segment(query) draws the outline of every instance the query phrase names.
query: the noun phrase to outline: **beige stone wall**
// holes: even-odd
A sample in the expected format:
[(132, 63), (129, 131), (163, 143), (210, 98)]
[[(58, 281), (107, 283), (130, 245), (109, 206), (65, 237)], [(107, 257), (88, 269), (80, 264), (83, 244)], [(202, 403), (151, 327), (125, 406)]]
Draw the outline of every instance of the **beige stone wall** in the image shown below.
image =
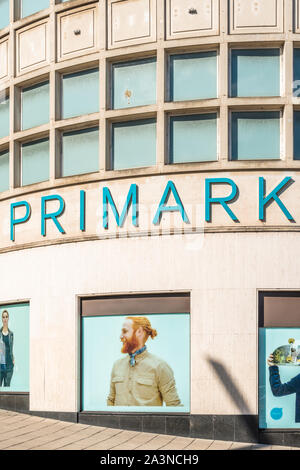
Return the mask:
[(191, 412), (202, 414), (230, 414), (257, 413), (257, 338), (258, 332), (257, 289), (300, 289), (298, 262), (300, 251), (297, 233), (215, 233), (188, 237), (176, 236), (133, 239), (106, 240), (31, 249), (1, 254), (1, 266), (0, 303), (28, 299), (30, 303), (30, 409), (41, 410), (77, 411), (79, 404), (79, 321), (78, 296), (115, 293), (168, 292), (191, 291)]

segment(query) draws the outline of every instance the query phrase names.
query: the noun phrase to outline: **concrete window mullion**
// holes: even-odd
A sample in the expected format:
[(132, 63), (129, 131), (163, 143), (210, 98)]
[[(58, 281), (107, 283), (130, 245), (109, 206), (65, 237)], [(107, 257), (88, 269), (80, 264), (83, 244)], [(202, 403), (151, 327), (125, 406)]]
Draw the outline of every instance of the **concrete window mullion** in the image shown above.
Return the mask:
[(161, 46), (157, 51), (157, 98), (156, 96), (157, 104), (157, 131), (156, 154), (156, 163), (159, 168), (163, 168), (165, 164), (166, 142), (166, 136), (165, 115), (164, 108), (166, 85), (166, 76), (165, 69), (166, 65), (165, 61), (166, 61), (165, 51)]

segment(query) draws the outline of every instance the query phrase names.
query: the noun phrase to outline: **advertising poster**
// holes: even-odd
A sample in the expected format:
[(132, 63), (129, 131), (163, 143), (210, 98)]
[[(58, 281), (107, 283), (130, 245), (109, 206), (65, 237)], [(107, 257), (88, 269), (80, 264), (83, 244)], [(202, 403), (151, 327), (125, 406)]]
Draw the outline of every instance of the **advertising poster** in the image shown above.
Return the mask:
[(23, 304), (5, 305), (0, 305), (0, 392), (29, 392), (29, 303), (21, 303)]
[(259, 333), (259, 428), (290, 429), (296, 429), (300, 428), (300, 328), (261, 328)]
[(87, 411), (95, 411), (118, 412), (122, 411), (141, 412), (185, 412), (189, 412), (190, 408), (190, 315), (186, 313), (168, 314), (148, 314), (144, 316), (134, 315), (129, 317), (116, 315), (110, 316), (94, 316), (82, 318), (82, 410)]

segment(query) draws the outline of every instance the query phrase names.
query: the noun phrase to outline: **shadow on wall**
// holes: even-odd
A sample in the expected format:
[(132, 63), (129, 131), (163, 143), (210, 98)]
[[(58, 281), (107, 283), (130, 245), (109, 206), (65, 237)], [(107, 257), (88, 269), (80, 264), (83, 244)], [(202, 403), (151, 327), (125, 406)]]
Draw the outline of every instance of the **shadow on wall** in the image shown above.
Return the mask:
[[(208, 361), (214, 370), (219, 380), (225, 391), (230, 397), (240, 411), (242, 416), (240, 418), (243, 423), (243, 427), (247, 430), (247, 434), (251, 435), (252, 440), (257, 442), (258, 436), (258, 427), (256, 416), (251, 414), (250, 409), (243, 396), (243, 395), (236, 385), (234, 379), (224, 364), (218, 361), (208, 358)], [(269, 441), (267, 436), (264, 436), (264, 444), (272, 443)]]

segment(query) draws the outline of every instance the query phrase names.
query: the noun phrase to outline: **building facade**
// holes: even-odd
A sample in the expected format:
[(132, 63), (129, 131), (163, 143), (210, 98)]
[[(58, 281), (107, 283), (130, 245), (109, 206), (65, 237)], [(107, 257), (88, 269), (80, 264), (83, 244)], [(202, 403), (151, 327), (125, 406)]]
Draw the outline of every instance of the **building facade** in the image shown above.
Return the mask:
[[(300, 361), (300, 238), (300, 163), (300, 6), (298, 0), (0, 0), (0, 302), (3, 330), (0, 336), (0, 407), (93, 424), (137, 430), (217, 439), (300, 445), (297, 378)], [(122, 326), (127, 317), (146, 317), (158, 334), (147, 342), (147, 353), (157, 357), (149, 369), (119, 368), (128, 356), (121, 351)], [(285, 383), (292, 381), (286, 388), (270, 383), (267, 359), (272, 352), (277, 366), (269, 369)], [(169, 395), (174, 380), (178, 400)], [(161, 371), (169, 370), (168, 381)]]

